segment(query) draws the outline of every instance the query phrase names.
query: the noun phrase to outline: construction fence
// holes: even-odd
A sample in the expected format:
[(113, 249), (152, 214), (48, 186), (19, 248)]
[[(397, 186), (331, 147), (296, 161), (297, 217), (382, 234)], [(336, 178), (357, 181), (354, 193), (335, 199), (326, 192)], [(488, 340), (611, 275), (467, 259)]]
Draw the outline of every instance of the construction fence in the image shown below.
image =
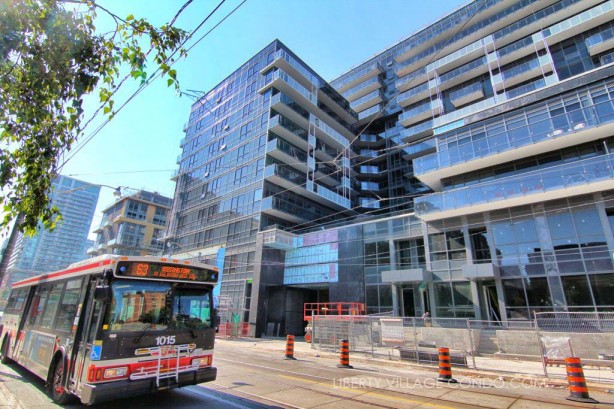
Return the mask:
[(339, 340), (348, 339), (351, 352), (367, 353), (375, 357), (437, 365), (439, 347), (449, 347), (452, 365), (465, 367), (470, 369), (530, 375), (551, 378), (566, 379), (565, 357), (572, 356), (581, 358), (586, 379), (590, 381), (614, 383), (614, 312), (594, 313), (547, 312), (535, 314), (534, 320), (514, 320), (506, 322), (443, 318), (425, 318), (378, 316), (314, 316), (312, 324), (312, 349), (339, 351)]

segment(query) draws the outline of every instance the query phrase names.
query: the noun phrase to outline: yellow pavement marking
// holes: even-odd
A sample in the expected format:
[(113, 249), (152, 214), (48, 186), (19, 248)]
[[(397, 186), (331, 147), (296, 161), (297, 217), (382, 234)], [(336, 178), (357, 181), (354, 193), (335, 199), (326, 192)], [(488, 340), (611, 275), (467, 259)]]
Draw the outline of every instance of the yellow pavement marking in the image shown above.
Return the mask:
[[(374, 397), (379, 398), (395, 401), (415, 403), (422, 405), (427, 406), (443, 409), (455, 409), (455, 407), (451, 406), (440, 405), (432, 403), (406, 398), (400, 398), (386, 395), (381, 393), (375, 392), (364, 392), (360, 395), (369, 395)], [(327, 382), (313, 381), (297, 377), (285, 375), (277, 375), (280, 377), (299, 381), (307, 383), (322, 385), (329, 388), (333, 389), (356, 390), (353, 388), (332, 386)], [(429, 399), (434, 399), (432, 398), (426, 398)]]

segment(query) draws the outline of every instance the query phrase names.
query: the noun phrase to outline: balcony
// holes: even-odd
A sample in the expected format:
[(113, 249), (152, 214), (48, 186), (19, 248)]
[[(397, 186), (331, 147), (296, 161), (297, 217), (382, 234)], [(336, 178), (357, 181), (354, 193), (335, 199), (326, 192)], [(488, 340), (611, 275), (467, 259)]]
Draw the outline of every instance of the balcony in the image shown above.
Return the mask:
[(175, 182), (179, 179), (180, 173), (180, 169), (176, 169), (172, 171), (170, 180)]
[[(261, 204), (261, 212), (283, 220), (299, 224), (309, 223), (310, 219), (305, 217), (305, 212), (299, 207), (291, 205), (278, 196), (270, 196), (262, 199)], [(317, 216), (312, 216), (313, 220), (317, 218)]]
[(495, 105), (504, 101), (505, 95), (498, 95), (498, 96), (485, 99), (464, 107), (438, 117), (433, 120), (433, 126), (435, 134), (440, 134), (464, 125), (463, 118), (464, 118), (477, 112), (485, 110)]
[(614, 117), (612, 113), (612, 100), (606, 100), (596, 105), (568, 111), (528, 124), (518, 124), (512, 129), (487, 136), (482, 127), (477, 127), (471, 130), (471, 134), (463, 134), (462, 140), (453, 141), (451, 145), (440, 144), (437, 153), (416, 159), (413, 163), (415, 174), (421, 181), (434, 190), (440, 189), (442, 179), (455, 175), (474, 171), (531, 156), (537, 153), (557, 150), (606, 137), (614, 132)]
[(332, 81), (331, 85), (335, 88), (340, 92), (343, 93), (352, 87), (370, 78), (378, 75), (384, 71), (382, 69), (378, 62), (373, 62), (373, 63), (361, 66), (340, 78), (336, 80)]
[(484, 97), (483, 87), (481, 82), (476, 82), (458, 90), (449, 93), (451, 103), (457, 108), (468, 104)]
[(379, 88), (363, 96), (352, 102), (351, 101), (350, 107), (354, 110), (359, 113), (364, 110), (371, 107), (376, 104), (383, 101), (382, 94)]
[(443, 105), (440, 99), (436, 99), (436, 100), (424, 103), (407, 111), (405, 111), (399, 116), (399, 120), (402, 125), (406, 127), (415, 123), (440, 115), (443, 111)]
[(509, 44), (501, 48), (496, 51), (496, 57), (499, 66), (505, 65), (534, 53), (545, 46), (543, 40), (543, 36), (541, 32), (539, 32), (532, 35), (527, 36)]
[(285, 250), (291, 250), (296, 248), (297, 236), (289, 232), (275, 228), (262, 232), (263, 240), (263, 245), (267, 247)]
[(511, 99), (527, 93), (529, 93), (553, 84), (557, 81), (557, 76), (551, 75), (544, 78), (539, 78), (536, 80), (506, 91), (505, 95), (507, 96), (507, 99)]
[(263, 75), (273, 67), (276, 67), (288, 73), (298, 80), (304, 87), (308, 88), (319, 87), (320, 80), (306, 67), (304, 65), (283, 49), (280, 49), (275, 52), (273, 61), (259, 72)]
[(266, 143), (266, 154), (281, 162), (289, 165), (305, 173), (308, 171), (307, 160), (307, 154), (303, 151), (293, 146), (282, 139), (276, 138)]
[(426, 82), (425, 83), (401, 93), (397, 97), (397, 101), (398, 105), (404, 108), (428, 97), (431, 95), (429, 84), (430, 83)]
[(350, 103), (365, 95), (366, 95), (375, 90), (382, 88), (382, 84), (378, 77), (373, 77), (365, 82), (361, 83), (346, 91), (341, 94), (345, 97)]
[(265, 167), (264, 178), (274, 184), (282, 187), (299, 195), (304, 196), (316, 202), (337, 210), (346, 210), (351, 208), (351, 203), (349, 199), (345, 198), (330, 190), (312, 181), (308, 181), (305, 174), (300, 174), (286, 165), (273, 164)]
[(543, 55), (507, 69), (503, 69), (501, 73), (493, 76), (493, 85), (497, 92), (505, 88), (509, 88), (521, 83), (537, 77), (542, 76), (553, 71), (554, 67), (552, 61), (548, 55)]
[(477, 77), (488, 72), (489, 69), (486, 56), (483, 56), (464, 65), (447, 72), (438, 77), (439, 79), (439, 84), (438, 86), (439, 90), (445, 90)]
[(431, 139), (429, 140), (417, 143), (403, 149), (403, 159), (408, 161), (417, 157), (422, 156), (429, 154), (434, 153), (436, 148), (436, 139)]
[(354, 125), (361, 126), (368, 123), (378, 115), (383, 116), (383, 104), (380, 103), (368, 109), (359, 113), (358, 118), (358, 122)]
[(406, 143), (409, 143), (427, 136), (433, 135), (433, 120), (430, 120), (407, 128), (401, 131), (400, 136), (401, 140)]
[(421, 83), (425, 82), (429, 80), (427, 73), (426, 67), (423, 67), (399, 79), (395, 83), (396, 88), (399, 92), (403, 92)]
[(310, 124), (315, 127), (314, 131), (317, 138), (321, 140), (328, 145), (340, 151), (348, 148), (350, 144), (350, 140), (327, 124), (319, 119), (312, 114), (310, 117)]
[[(554, 2), (550, 1), (552, 4), (535, 12), (530, 6), (524, 8), (532, 11), (529, 15), (517, 20), (513, 23), (506, 26), (493, 33), (496, 45), (506, 44), (517, 40), (539, 31), (564, 19), (576, 13), (582, 12), (582, 10), (597, 4), (603, 0), (563, 0)], [(550, 41), (547, 43), (552, 44), (562, 40)], [(547, 34), (546, 29), (543, 34)]]
[(610, 154), (530, 172), (525, 174), (493, 181), (459, 189), (431, 194), (415, 199), (415, 206), (416, 216), (423, 220), (430, 221), (528, 204), (541, 202), (611, 189), (614, 178), (614, 155)]
[(444, 72), (449, 71), (455, 68), (463, 65), (493, 50), (493, 39), (491, 35), (478, 40), (435, 61), (427, 66), (427, 72), (435, 71), (440, 74)]
[(307, 152), (308, 149), (308, 133), (307, 131), (290, 120), (281, 115), (277, 115), (269, 119), (269, 130), (276, 135), (285, 139), (292, 144)]
[(543, 33), (549, 44), (554, 44), (570, 38), (587, 30), (605, 23), (614, 19), (614, 0), (609, 1), (575, 15), (572, 17), (551, 26), (544, 30)]
[(295, 123), (299, 126), (308, 130), (309, 112), (299, 105), (286, 95), (280, 92), (275, 95), (271, 98), (271, 107), (276, 111)]
[(586, 39), (585, 42), (591, 56), (597, 55), (614, 48), (614, 28), (610, 28), (605, 30)]
[(274, 87), (278, 90), (287, 95), (302, 106), (312, 104), (317, 106), (317, 97), (316, 93), (309, 90), (281, 69), (278, 69), (271, 74), (266, 83), (258, 92), (262, 94), (271, 87)]

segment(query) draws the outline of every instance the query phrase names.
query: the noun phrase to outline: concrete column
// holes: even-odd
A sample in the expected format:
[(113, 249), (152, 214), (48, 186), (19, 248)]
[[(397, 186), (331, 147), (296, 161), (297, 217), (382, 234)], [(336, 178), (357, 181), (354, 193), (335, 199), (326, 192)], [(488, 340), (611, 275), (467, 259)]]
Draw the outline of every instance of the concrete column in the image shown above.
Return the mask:
[(473, 302), (474, 312), (476, 319), (482, 319), (481, 304), (480, 300), (481, 296), (479, 291), (478, 288), (477, 282), (475, 280), (471, 280), (470, 283), (471, 293)]
[(398, 292), (398, 288), (396, 284), (397, 283), (391, 283), (391, 289), (393, 308), (393, 316), (401, 316), (399, 307)]

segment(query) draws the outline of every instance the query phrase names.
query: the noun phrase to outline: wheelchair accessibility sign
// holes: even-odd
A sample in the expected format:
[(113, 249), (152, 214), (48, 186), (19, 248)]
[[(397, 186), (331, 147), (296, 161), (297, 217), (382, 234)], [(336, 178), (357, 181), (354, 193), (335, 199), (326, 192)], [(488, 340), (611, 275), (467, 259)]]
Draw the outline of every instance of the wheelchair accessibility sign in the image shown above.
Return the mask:
[(102, 345), (93, 345), (92, 348), (90, 356), (90, 360), (94, 361), (95, 360), (99, 360), (101, 359)]

